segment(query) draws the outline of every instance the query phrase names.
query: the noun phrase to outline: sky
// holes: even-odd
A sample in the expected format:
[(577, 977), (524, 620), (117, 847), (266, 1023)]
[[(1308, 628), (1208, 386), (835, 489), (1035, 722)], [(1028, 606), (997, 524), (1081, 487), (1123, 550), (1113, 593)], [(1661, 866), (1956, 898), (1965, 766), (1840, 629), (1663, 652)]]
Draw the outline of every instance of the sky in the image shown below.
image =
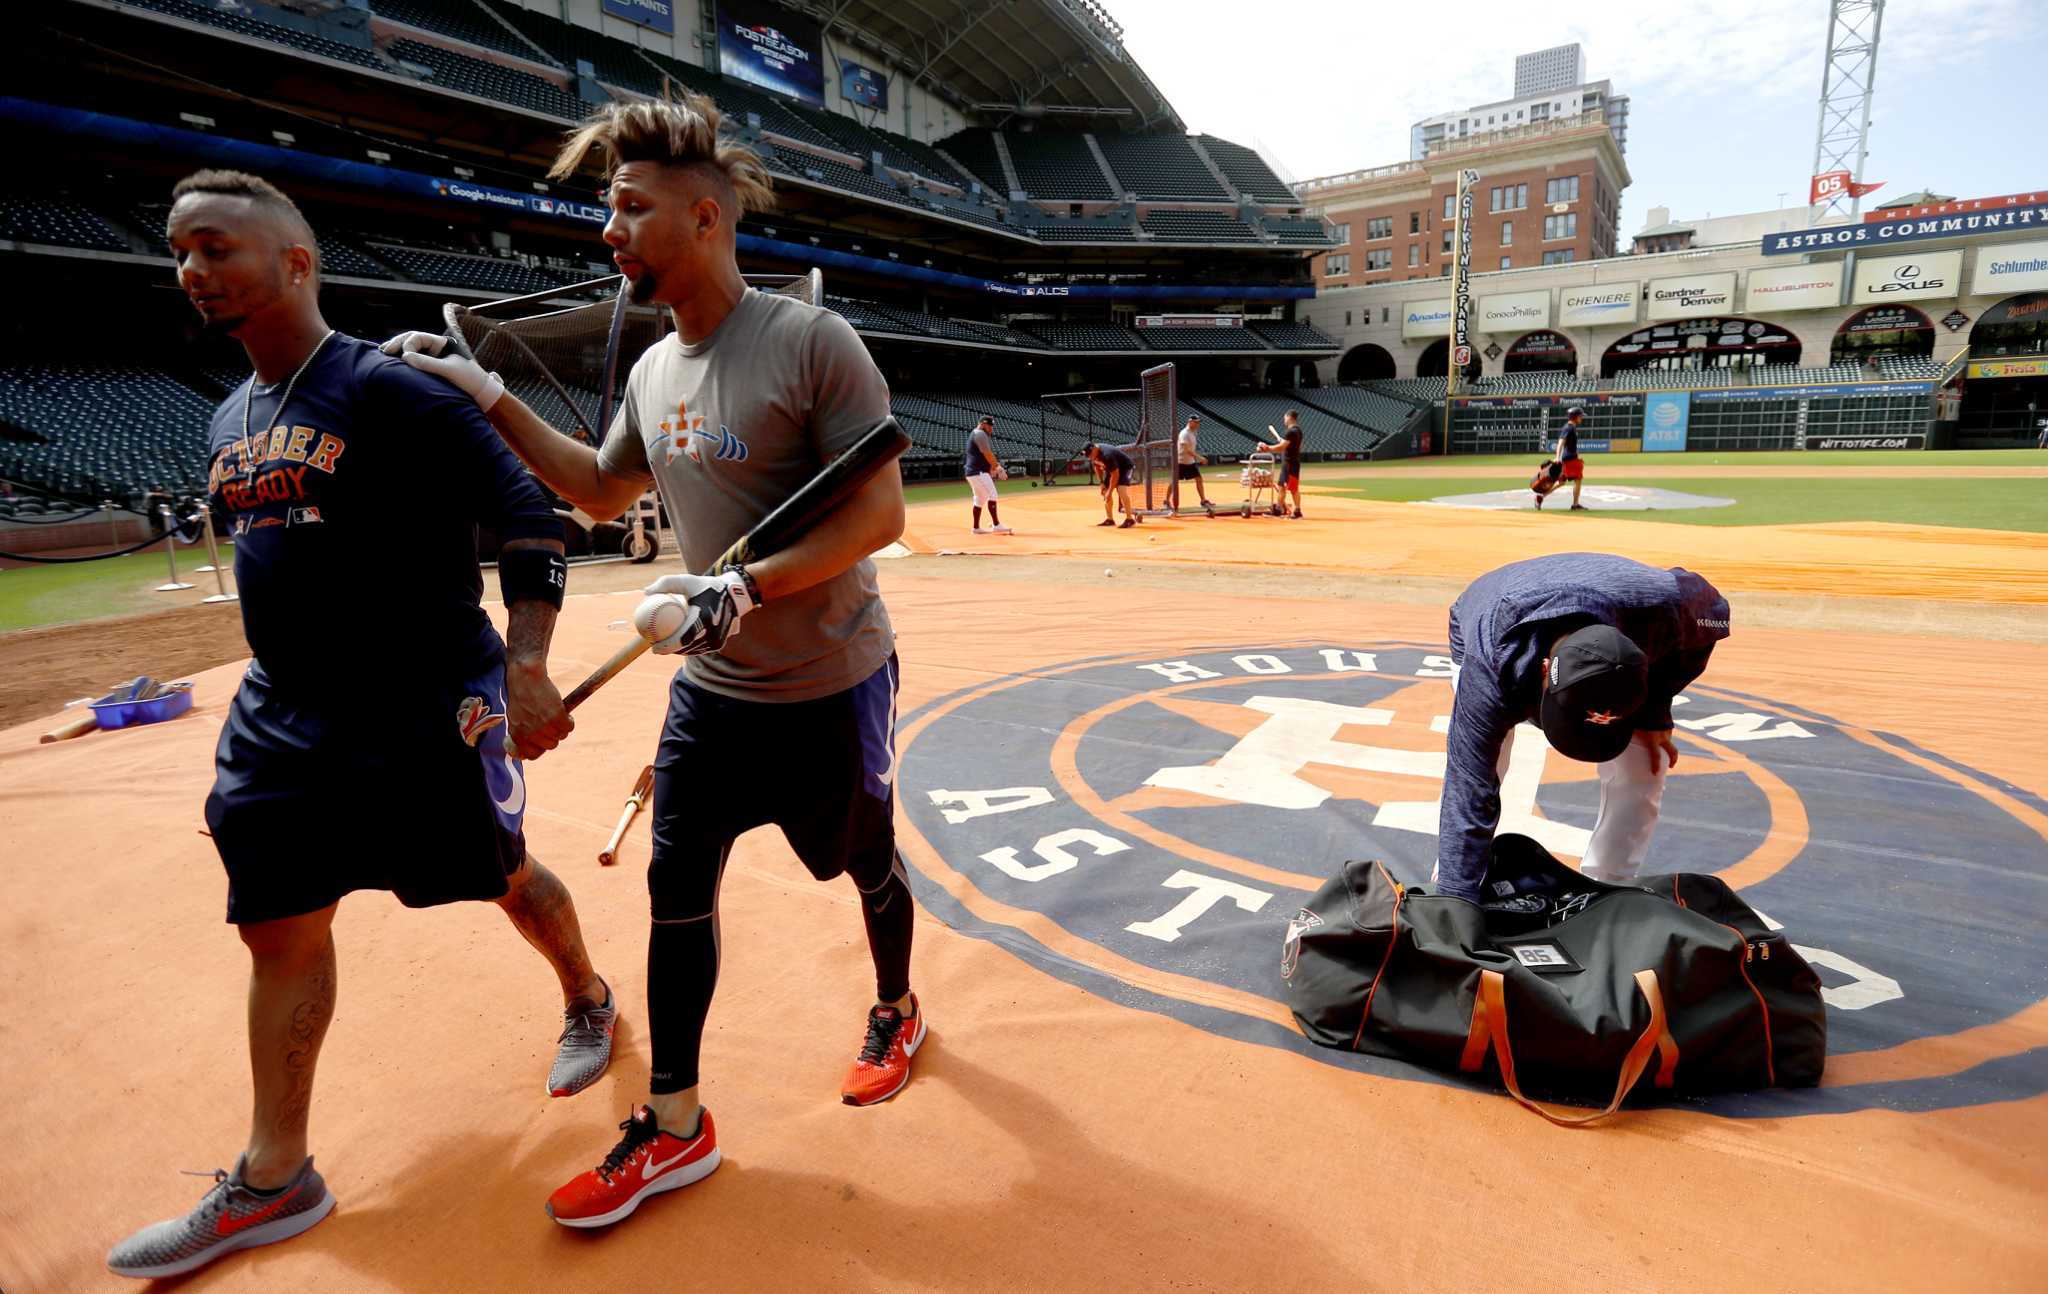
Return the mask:
[[(1632, 97), (1621, 231), (1642, 229), (1649, 207), (1666, 206), (1678, 220), (1761, 211), (1803, 203), (1814, 156), (1829, 8), (1827, 0), (1725, 0), (1659, 5), (1632, 0), (1581, 0), (1568, 4), (1473, 0), (1453, 5), (1377, 0), (1292, 0), (1269, 10), (1214, 0), (1100, 0), (1124, 29), (1124, 45), (1191, 129), (1262, 148), (1298, 179), (1406, 160), (1411, 123), (1424, 117), (1512, 97), (1514, 55), (1576, 41), (1582, 45), (1586, 75)], [(1889, 0), (1881, 34), (1866, 179), (1887, 182), (1864, 205), (1923, 189), (1965, 198), (2048, 189), (2048, 152), (2038, 126), (2039, 84), (2048, 71), (2048, 0)]]

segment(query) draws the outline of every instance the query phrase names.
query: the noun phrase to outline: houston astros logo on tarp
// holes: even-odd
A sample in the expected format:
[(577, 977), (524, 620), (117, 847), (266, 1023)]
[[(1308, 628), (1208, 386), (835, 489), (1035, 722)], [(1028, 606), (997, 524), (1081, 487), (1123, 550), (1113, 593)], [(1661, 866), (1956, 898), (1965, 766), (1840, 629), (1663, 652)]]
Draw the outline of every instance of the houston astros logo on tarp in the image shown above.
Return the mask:
[[(1418, 1081), (1451, 1081), (1397, 1062), (1316, 1048), (1298, 1036), (1283, 1001), (1282, 967), (1301, 902), (1347, 857), (1382, 858), (1400, 881), (1425, 884), (1432, 868), (1451, 694), (1449, 658), (1439, 646), (1406, 642), (1228, 646), (1050, 665), (951, 695), (904, 718), (899, 769), (905, 852), (928, 910), (1089, 991), (1249, 1042), (1289, 1048), (1327, 1063)], [(2048, 1089), (2048, 900), (2038, 870), (2048, 839), (2048, 803), (1911, 743), (1798, 707), (1700, 685), (1678, 701), (1679, 749), (1649, 870), (1716, 872), (1789, 936), (1821, 973), (1830, 1010), (1831, 1063), (1821, 1088), (1726, 1096), (1688, 1105), (1729, 1116), (1793, 1115), (1878, 1107), (1912, 1112), (2022, 1098)], [(1553, 754), (1532, 726), (1519, 733), (1502, 787), (1502, 830), (1522, 832), (1574, 863), (1587, 845), (1599, 796), (1595, 768)]]

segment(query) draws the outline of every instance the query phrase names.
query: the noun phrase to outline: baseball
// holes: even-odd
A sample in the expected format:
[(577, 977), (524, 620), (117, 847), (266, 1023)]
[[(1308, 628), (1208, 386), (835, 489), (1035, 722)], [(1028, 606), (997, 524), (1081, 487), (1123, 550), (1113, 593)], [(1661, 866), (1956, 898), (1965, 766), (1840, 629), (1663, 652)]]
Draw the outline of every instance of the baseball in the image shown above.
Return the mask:
[(1113, 578), (1114, 574), (1113, 570), (1106, 567), (1103, 573), (1106, 578)]
[(657, 594), (645, 598), (636, 609), (633, 616), (633, 626), (642, 638), (651, 643), (658, 642), (675, 634), (684, 626), (689, 609), (684, 600), (674, 594)]

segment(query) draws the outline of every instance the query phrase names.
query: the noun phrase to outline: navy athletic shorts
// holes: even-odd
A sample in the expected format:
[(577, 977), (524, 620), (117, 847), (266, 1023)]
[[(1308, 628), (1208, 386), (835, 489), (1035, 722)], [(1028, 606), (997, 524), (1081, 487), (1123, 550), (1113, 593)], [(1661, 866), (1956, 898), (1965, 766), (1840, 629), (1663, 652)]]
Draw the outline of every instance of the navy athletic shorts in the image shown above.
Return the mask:
[(1199, 478), (1199, 465), (1191, 463), (1185, 463), (1177, 465), (1177, 480), (1194, 480)]
[(695, 909), (712, 897), (710, 884), (734, 838), (755, 827), (776, 824), (806, 868), (821, 881), (850, 871), (856, 878), (882, 876), (894, 862), (895, 711), (899, 663), (893, 655), (862, 683), (826, 697), (791, 703), (742, 700), (696, 687), (678, 670), (655, 763), (649, 881), (652, 915), (658, 920), (689, 920), (707, 914)]
[(316, 912), (356, 889), (389, 890), (410, 907), (501, 898), (524, 859), (523, 816), (527, 792), (521, 763), (511, 753), (503, 723), (490, 727), (473, 747), (462, 738), (457, 715), (466, 697), (482, 697), (493, 714), (505, 712), (502, 658), (467, 680), (422, 689), (409, 698), (333, 701), (280, 689), (253, 664), (230, 706), (216, 750), (216, 781), (205, 805), (205, 819), (229, 877), (227, 920), (241, 925)]

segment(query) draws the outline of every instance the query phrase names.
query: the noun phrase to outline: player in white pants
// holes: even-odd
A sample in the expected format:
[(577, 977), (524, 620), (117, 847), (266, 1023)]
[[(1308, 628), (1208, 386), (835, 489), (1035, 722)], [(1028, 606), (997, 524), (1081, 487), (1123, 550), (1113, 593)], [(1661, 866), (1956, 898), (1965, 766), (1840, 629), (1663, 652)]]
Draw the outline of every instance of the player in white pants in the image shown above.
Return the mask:
[(1436, 871), (1432, 878), (1442, 893), (1479, 900), (1501, 811), (1500, 795), (1517, 724), (1533, 720), (1558, 754), (1598, 766), (1601, 794), (1598, 815), (1581, 871), (1610, 884), (1631, 882), (1644, 864), (1659, 817), (1666, 776), (1678, 757), (1671, 713), (1673, 698), (1705, 670), (1715, 644), (1728, 635), (1728, 601), (1703, 578), (1681, 568), (1662, 570), (1606, 553), (1565, 553), (1511, 564), (1480, 577), (1458, 598), (1448, 617), (1455, 696), (1448, 732)]
[[(973, 495), (973, 533), (1012, 533), (1011, 528), (1000, 523), (998, 515), (996, 481), (1007, 478), (1007, 473), (995, 456), (992, 439), (994, 424), (992, 417), (984, 415), (969, 434), (963, 454), (962, 469)], [(984, 508), (988, 511), (990, 527), (985, 531), (981, 524), (981, 515)]]

